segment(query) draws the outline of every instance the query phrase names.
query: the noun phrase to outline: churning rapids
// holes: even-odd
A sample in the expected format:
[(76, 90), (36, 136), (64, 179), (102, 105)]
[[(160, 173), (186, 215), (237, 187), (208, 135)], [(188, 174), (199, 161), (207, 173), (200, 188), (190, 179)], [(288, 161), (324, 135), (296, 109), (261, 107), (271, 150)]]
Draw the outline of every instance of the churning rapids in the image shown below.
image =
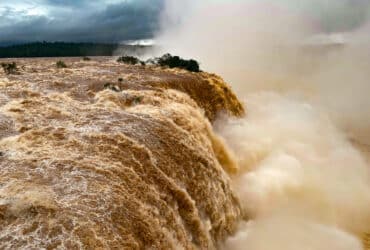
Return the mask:
[[(111, 58), (95, 58), (89, 62), (76, 59), (64, 59), (69, 68), (58, 70), (55, 66), (56, 59), (18, 59), (19, 74), (11, 75), (0, 74), (0, 249), (243, 249), (252, 250), (299, 249), (330, 249), (353, 250), (362, 249), (361, 238), (366, 246), (366, 233), (369, 229), (369, 188), (368, 163), (363, 154), (342, 136), (331, 123), (305, 103), (270, 92), (249, 95), (246, 102), (246, 111), (226, 83), (218, 76), (206, 73), (189, 73), (184, 71), (163, 69), (152, 66), (130, 66), (119, 64)], [(355, 170), (346, 171), (349, 162), (356, 166)], [(334, 172), (331, 167), (334, 163), (339, 166)], [(366, 146), (361, 145), (365, 155)], [(346, 185), (354, 185), (349, 190)]]
[(210, 122), (214, 120), (218, 111), (225, 110), (232, 115), (242, 115), (245, 111), (227, 85), (217, 76), (204, 73), (196, 74), (178, 72), (151, 67), (126, 66), (105, 58), (87, 62), (72, 59), (67, 61), (68, 69), (56, 69), (54, 59), (16, 60), (21, 69), (19, 75), (1, 75), (0, 82), (0, 221), (0, 249), (53, 249), (57, 248), (74, 249), (131, 249), (214, 248), (230, 234), (234, 232), (242, 214), (238, 199), (232, 191), (227, 173), (235, 171), (236, 165), (219, 137), (213, 132)]

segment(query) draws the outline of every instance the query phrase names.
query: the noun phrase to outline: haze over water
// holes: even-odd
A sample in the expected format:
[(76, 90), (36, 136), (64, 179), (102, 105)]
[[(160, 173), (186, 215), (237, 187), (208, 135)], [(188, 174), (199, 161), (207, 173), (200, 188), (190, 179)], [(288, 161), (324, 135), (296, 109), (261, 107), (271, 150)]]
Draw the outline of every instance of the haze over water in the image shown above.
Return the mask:
[(216, 127), (234, 153), (239, 166), (239, 173), (231, 176), (233, 185), (251, 222), (241, 223), (239, 232), (227, 241), (225, 249), (345, 249), (362, 249), (361, 236), (370, 230), (370, 190), (369, 161), (370, 129), (369, 68), (370, 64), (368, 25), (369, 4), (365, 1), (282, 1), (209, 1), (205, 3), (185, 2), (192, 8), (185, 16), (175, 1), (168, 1), (167, 10), (164, 15), (163, 28), (157, 38), (164, 49), (174, 53), (199, 59), (207, 70), (219, 73), (230, 83), (240, 99), (244, 101), (247, 114), (245, 118), (239, 119), (220, 117)]

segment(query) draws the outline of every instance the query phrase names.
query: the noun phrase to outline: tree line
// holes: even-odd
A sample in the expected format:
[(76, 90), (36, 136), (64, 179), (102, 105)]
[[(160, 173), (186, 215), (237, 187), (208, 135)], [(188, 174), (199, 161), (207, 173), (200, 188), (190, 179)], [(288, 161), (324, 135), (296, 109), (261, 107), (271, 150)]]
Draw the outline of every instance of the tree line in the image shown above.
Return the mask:
[(56, 42), (35, 42), (31, 43), (19, 45), (15, 45), (4, 47), (0, 47), (0, 58), (10, 58), (33, 57), (73, 57), (96, 56), (111, 56), (117, 51), (125, 51), (128, 53), (142, 53), (147, 49), (149, 49), (149, 46), (133, 45), (108, 44), (86, 43), (78, 43)]

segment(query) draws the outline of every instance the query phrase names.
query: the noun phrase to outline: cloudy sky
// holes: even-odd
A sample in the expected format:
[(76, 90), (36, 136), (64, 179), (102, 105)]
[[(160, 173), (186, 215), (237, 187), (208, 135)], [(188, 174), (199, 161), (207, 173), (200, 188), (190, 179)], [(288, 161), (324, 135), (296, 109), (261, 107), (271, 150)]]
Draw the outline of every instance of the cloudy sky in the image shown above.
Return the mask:
[(83, 41), (106, 42), (112, 42), (150, 38), (158, 27), (158, 19), (163, 8), (163, 0), (0, 0), (0, 43), (18, 41)]
[(0, 0), (0, 44), (12, 42), (47, 41), (72, 41), (95, 42), (118, 42), (128, 40), (148, 39), (153, 37), (159, 27), (160, 15), (164, 8), (164, 2), (169, 1), (181, 3), (187, 1), (191, 3), (210, 2), (232, 3), (240, 1), (251, 2), (262, 2), (276, 5), (292, 10), (319, 21), (325, 31), (339, 31), (353, 28), (361, 24), (367, 19), (369, 12), (370, 0)]

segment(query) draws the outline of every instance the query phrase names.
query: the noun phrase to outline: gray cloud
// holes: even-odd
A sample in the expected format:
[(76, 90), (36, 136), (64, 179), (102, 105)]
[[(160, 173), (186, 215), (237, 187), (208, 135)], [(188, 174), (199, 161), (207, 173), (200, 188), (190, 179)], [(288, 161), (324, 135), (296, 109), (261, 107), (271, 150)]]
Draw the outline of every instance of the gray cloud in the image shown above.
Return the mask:
[(163, 7), (163, 0), (138, 0), (118, 1), (108, 0), (104, 1), (70, 0), (42, 0), (24, 1), (18, 0), (8, 5), (2, 1), (0, 4), (0, 43), (4, 43), (16, 41), (63, 41), (86, 42), (118, 42), (126, 40), (130, 40), (151, 38), (158, 28), (160, 13)]
[[(0, 45), (16, 41), (24, 42), (35, 41), (48, 41), (115, 42), (130, 40), (152, 38), (158, 29), (160, 16), (166, 2), (175, 5), (181, 18), (185, 16), (186, 10), (190, 10), (197, 3), (211, 2), (216, 0), (137, 0), (19, 0), (0, 0)], [(266, 0), (262, 2), (276, 6), (282, 6), (315, 20), (324, 32), (331, 32), (351, 30), (360, 26), (369, 19), (370, 0)], [(238, 0), (242, 2), (261, 2), (258, 0)], [(218, 0), (218, 2), (235, 2), (237, 0)], [(164, 13), (172, 17), (174, 13)], [(170, 21), (177, 23), (178, 19)], [(165, 25), (169, 25), (168, 19)]]

